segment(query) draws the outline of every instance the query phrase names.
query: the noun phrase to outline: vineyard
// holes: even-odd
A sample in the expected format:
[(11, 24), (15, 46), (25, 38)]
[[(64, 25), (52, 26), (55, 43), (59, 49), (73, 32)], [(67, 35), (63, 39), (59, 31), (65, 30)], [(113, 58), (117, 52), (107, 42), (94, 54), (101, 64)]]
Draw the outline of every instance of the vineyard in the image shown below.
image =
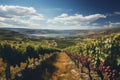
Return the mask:
[(111, 34), (106, 34), (108, 35), (103, 34), (99, 36), (95, 35), (91, 37), (89, 35), (82, 38), (77, 37), (73, 38), (58, 39), (54, 38), (50, 39), (45, 39), (35, 40), (37, 41), (30, 39), (23, 40), (25, 39), (15, 40), (0, 40), (0, 80), (50, 80), (120, 80), (120, 34), (119, 32), (115, 33), (112, 32)]
[(0, 45), (0, 80), (5, 80), (6, 77), (6, 80), (16, 79), (14, 80), (16, 80), (19, 75), (20, 78), (20, 74), (19, 73), (25, 70), (29, 69), (33, 69), (35, 68), (43, 62), (41, 61), (44, 61), (55, 53), (59, 52), (60, 50), (52, 48), (52, 49), (47, 47), (35, 46), (35, 43), (34, 46), (33, 46), (32, 42), (31, 45), (27, 45), (27, 42), (26, 44), (24, 43), (25, 46), (22, 45), (22, 43), (12, 42), (14, 41), (10, 42), (12, 41), (8, 42), (10, 41), (2, 41)]
[[(86, 39), (77, 44), (76, 46), (68, 47), (66, 52), (76, 64), (79, 67), (77, 68), (81, 68), (86, 67), (88, 70), (89, 75), (89, 79), (92, 80), (91, 75), (91, 71), (93, 70), (97, 72), (97, 73), (101, 78), (101, 80), (119, 80), (120, 78), (120, 34), (111, 34), (113, 35), (105, 36), (100, 38), (94, 39)], [(81, 65), (83, 66), (80, 66)]]

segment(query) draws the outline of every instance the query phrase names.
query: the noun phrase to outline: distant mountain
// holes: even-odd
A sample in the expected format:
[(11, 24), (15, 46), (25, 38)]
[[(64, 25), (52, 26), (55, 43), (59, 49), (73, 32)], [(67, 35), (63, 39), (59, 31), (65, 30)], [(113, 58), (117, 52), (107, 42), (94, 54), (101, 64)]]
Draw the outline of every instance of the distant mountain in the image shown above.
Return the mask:
[(108, 35), (116, 33), (120, 33), (120, 28), (112, 28), (110, 29), (104, 29), (90, 32), (86, 33), (87, 34), (80, 35), (81, 37), (88, 38), (94, 37), (95, 38), (106, 35)]
[(58, 30), (44, 29), (33, 29), (19, 28), (5, 28), (3, 29), (15, 31), (22, 33), (29, 34), (62, 34), (60, 33), (64, 34), (62, 33), (74, 34), (85, 33), (93, 30)]
[[(54, 37), (52, 36), (57, 37), (62, 37), (60, 36), (65, 37), (85, 37), (83, 38), (96, 36), (107, 35), (113, 33), (115, 33), (120, 32), (120, 28), (116, 28), (106, 29), (100, 29), (96, 30), (98, 29), (88, 30), (58, 30), (44, 29), (33, 29), (19, 28), (1, 28), (2, 30), (6, 30), (5, 32), (3, 31), (4, 33), (1, 34), (4, 36), (5, 36), (9, 37), (13, 35), (18, 37), (18, 36), (22, 37), (21, 36), (23, 37), (24, 34), (24, 36), (27, 35), (27, 37), (32, 38), (47, 37)], [(6, 34), (6, 31), (8, 33), (9, 31), (9, 34)], [(32, 37), (33, 36), (35, 37)]]

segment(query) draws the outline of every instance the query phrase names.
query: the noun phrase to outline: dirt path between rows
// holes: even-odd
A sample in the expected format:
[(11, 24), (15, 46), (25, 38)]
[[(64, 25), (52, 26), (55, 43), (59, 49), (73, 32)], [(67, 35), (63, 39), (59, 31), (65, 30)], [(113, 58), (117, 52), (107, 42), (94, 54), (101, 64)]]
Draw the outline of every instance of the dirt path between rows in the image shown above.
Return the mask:
[(80, 80), (80, 77), (79, 72), (74, 63), (75, 62), (72, 62), (70, 58), (65, 54), (67, 53), (62, 52), (56, 55), (56, 59), (54, 63), (52, 65), (56, 67), (56, 70), (53, 74), (51, 80)]
[[(87, 70), (84, 66), (82, 73), (80, 68), (78, 69), (74, 62), (71, 59), (65, 52), (59, 52), (61, 53), (56, 53), (52, 55), (52, 56), (41, 62), (39, 66), (38, 66), (34, 69), (29, 68), (23, 71), (22, 72), (22, 78), (16, 79), (14, 80), (90, 80), (88, 72), (88, 68)], [(96, 72), (92, 71), (91, 70), (91, 74), (92, 80), (101, 80), (99, 76), (98, 76)]]
[[(46, 79), (42, 79), (45, 80), (91, 80), (88, 73), (88, 69), (84, 67), (83, 68), (82, 72), (81, 73), (81, 68), (78, 69), (76, 65), (75, 64), (65, 52), (60, 52), (62, 53), (59, 53), (53, 56), (48, 60), (46, 61), (46, 65), (50, 65), (53, 67), (48, 67), (46, 68), (46, 72), (44, 76), (46, 76)], [(91, 73), (92, 80), (100, 80), (102, 79), (98, 76), (97, 72), (96, 72), (92, 70), (91, 69), (90, 75)], [(50, 71), (52, 68), (53, 72), (51, 74)], [(47, 77), (48, 75), (52, 77)]]

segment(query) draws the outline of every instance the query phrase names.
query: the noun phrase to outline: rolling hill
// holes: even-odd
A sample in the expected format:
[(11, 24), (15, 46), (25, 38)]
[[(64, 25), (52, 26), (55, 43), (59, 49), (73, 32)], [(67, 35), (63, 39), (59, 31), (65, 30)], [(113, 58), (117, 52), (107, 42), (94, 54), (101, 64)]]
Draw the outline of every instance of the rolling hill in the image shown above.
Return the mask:
[(25, 35), (18, 32), (5, 29), (0, 29), (0, 40), (19, 40), (25, 37)]

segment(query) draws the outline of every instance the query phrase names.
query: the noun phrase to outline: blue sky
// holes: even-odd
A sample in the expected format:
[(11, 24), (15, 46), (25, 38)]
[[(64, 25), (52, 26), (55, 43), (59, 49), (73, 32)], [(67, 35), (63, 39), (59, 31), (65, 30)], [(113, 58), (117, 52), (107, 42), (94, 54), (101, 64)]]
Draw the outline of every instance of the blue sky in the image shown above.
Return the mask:
[(80, 0), (0, 0), (0, 27), (25, 28), (45, 29), (86, 29), (107, 28), (116, 27), (120, 27), (120, 0)]

